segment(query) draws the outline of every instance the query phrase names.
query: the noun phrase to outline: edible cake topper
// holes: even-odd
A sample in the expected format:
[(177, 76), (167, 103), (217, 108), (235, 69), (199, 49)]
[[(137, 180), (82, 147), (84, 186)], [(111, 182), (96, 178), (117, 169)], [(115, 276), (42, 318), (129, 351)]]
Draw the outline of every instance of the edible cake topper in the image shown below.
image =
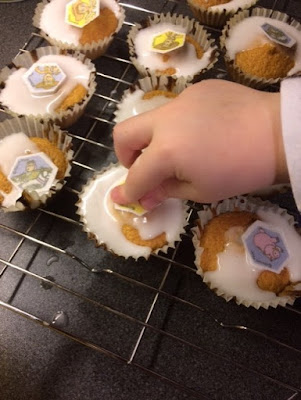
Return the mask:
[(155, 35), (152, 41), (151, 50), (160, 53), (167, 53), (182, 47), (185, 43), (186, 34), (182, 32), (178, 32), (167, 30)]
[(279, 273), (289, 260), (289, 255), (283, 238), (280, 232), (276, 231), (274, 227), (271, 227), (267, 224), (260, 221), (256, 221), (249, 227), (243, 235), (242, 238), (249, 262), (255, 267), (260, 267), (258, 268), (268, 270)]
[(100, 12), (100, 4), (99, 0), (73, 0), (66, 5), (65, 21), (69, 24), (77, 27), (82, 28), (98, 17)]
[(57, 63), (46, 63), (48, 64), (40, 63), (35, 63), (23, 76), (24, 81), (27, 86), (32, 94), (37, 95), (44, 95), (51, 94), (55, 93), (62, 84), (66, 78), (66, 75)]

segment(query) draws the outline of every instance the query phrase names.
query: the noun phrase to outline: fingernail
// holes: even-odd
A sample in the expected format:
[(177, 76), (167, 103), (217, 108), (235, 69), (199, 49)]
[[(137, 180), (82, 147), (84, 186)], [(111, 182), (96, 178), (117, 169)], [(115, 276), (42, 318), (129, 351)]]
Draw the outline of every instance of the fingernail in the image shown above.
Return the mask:
[(121, 193), (120, 186), (116, 186), (111, 190), (110, 195), (113, 202), (118, 204), (122, 204), (123, 197)]

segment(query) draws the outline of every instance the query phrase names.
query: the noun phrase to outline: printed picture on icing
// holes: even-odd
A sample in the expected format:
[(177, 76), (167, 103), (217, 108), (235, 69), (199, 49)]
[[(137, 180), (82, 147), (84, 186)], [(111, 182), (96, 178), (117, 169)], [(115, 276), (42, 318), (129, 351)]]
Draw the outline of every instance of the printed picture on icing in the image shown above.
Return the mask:
[(97, 8), (97, 4), (96, 0), (78, 0), (72, 4), (72, 9), (74, 18), (77, 23), (84, 22), (89, 22), (93, 20), (98, 15), (96, 14)]
[(271, 270), (275, 272), (280, 272), (284, 265), (288, 262), (289, 254), (282, 236), (279, 232), (264, 226), (263, 222), (257, 221), (249, 227), (243, 236), (243, 242), (247, 253), (250, 257), (250, 262), (255, 266), (262, 268)]
[(281, 30), (269, 24), (265, 24), (261, 26), (270, 38), (275, 40), (284, 44), (287, 44), (290, 40), (290, 38)]
[(155, 37), (153, 41), (152, 47), (155, 49), (160, 50), (171, 50), (177, 47), (182, 44), (183, 36), (183, 34), (179, 34), (175, 32), (169, 31)]
[(29, 192), (41, 189), (45, 187), (48, 183), (51, 174), (53, 170), (45, 161), (42, 157), (37, 158), (25, 159), (20, 159), (15, 167), (13, 172), (9, 178), (21, 189)]
[(34, 71), (29, 77), (32, 86), (36, 88), (43, 89), (49, 89), (54, 87), (58, 85), (62, 79), (63, 77), (61, 70), (58, 67), (54, 66), (50, 66), (44, 65), (46, 66), (37, 66), (34, 70)]
[(258, 233), (253, 237), (253, 241), (256, 247), (271, 261), (275, 260), (279, 258), (283, 250), (276, 244), (279, 242), (279, 238), (275, 237), (272, 237), (262, 229), (259, 229)]

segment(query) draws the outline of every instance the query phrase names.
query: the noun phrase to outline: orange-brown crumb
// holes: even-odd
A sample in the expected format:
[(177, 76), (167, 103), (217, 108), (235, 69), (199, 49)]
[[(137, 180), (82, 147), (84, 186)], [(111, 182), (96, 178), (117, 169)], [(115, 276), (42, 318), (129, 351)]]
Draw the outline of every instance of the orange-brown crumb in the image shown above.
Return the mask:
[(78, 103), (79, 103), (83, 100), (87, 93), (87, 90), (83, 85), (79, 84), (75, 86), (75, 87), (62, 102), (56, 109), (55, 111), (58, 112), (66, 110), (71, 107)]
[(154, 98), (152, 97), (160, 96), (164, 96), (167, 98), (174, 98), (178, 96), (176, 93), (162, 90), (155, 90), (147, 92), (143, 95), (143, 100), (148, 100)]
[(83, 45), (87, 43), (90, 43), (102, 40), (111, 35), (116, 31), (118, 25), (118, 21), (113, 11), (108, 8), (104, 8), (100, 10), (100, 15), (95, 19), (89, 23), (89, 24), (82, 28), (82, 34), (79, 42)]
[(176, 74), (176, 69), (172, 67), (171, 67), (169, 68), (168, 68), (164, 70), (156, 70), (156, 74), (159, 75), (163, 75), (170, 76)]
[(206, 9), (213, 6), (218, 5), (229, 3), (232, 0), (194, 0), (194, 2), (193, 3), (198, 6)]
[(266, 270), (261, 272), (257, 280), (257, 284), (260, 289), (273, 292), (276, 294), (278, 294), (284, 290), (288, 285), (290, 281), (290, 277), (289, 272), (287, 268), (285, 268), (278, 274), (272, 271), (268, 271)]
[(148, 240), (143, 240), (140, 235), (138, 230), (130, 225), (126, 224), (125, 223), (122, 227), (122, 232), (126, 239), (135, 244), (141, 246), (146, 246), (152, 248), (152, 250), (155, 250), (161, 248), (165, 245), (167, 244), (166, 238), (166, 234), (164, 232), (152, 239)]
[[(4, 193), (8, 194), (10, 193), (12, 189), (12, 185), (11, 183), (1, 171), (0, 172), (0, 191), (4, 192)], [(4, 199), (4, 196), (0, 193), (0, 203), (1, 205)]]
[(245, 230), (249, 226), (258, 219), (256, 214), (245, 211), (237, 211), (235, 212), (228, 212), (217, 216), (210, 220), (201, 233), (200, 246), (204, 248), (201, 258), (200, 265), (203, 271), (203, 272), (216, 270), (217, 266), (217, 255), (224, 250), (226, 244), (225, 235), (228, 230), (233, 227), (241, 227)]
[(187, 34), (185, 42), (192, 44), (195, 48), (197, 58), (200, 59), (202, 58), (204, 54), (204, 50), (203, 49), (200, 45), (192, 36), (188, 35)]
[(170, 60), (170, 55), (166, 54), (162, 54), (162, 61), (164, 62), (168, 62), (169, 58)]
[(65, 173), (67, 166), (67, 161), (64, 153), (48, 140), (49, 139), (35, 137), (30, 139), (34, 142), (41, 152), (45, 153), (57, 167), (58, 171), (56, 177), (58, 179), (63, 179), (65, 175)]
[(295, 62), (290, 54), (280, 46), (268, 43), (258, 47), (242, 51), (236, 54), (235, 59), (235, 63), (244, 73), (262, 78), (271, 79), (284, 78), (294, 66)]

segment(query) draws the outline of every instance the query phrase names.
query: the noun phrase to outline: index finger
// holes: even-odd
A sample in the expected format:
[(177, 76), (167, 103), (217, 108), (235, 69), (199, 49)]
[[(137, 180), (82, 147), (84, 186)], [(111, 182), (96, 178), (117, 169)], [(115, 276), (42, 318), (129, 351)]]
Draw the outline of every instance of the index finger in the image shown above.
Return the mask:
[(125, 167), (129, 168), (141, 153), (141, 151), (149, 145), (152, 139), (153, 131), (152, 127), (153, 117), (153, 112), (150, 111), (128, 119), (116, 125), (113, 131), (114, 146), (116, 155), (119, 160)]

